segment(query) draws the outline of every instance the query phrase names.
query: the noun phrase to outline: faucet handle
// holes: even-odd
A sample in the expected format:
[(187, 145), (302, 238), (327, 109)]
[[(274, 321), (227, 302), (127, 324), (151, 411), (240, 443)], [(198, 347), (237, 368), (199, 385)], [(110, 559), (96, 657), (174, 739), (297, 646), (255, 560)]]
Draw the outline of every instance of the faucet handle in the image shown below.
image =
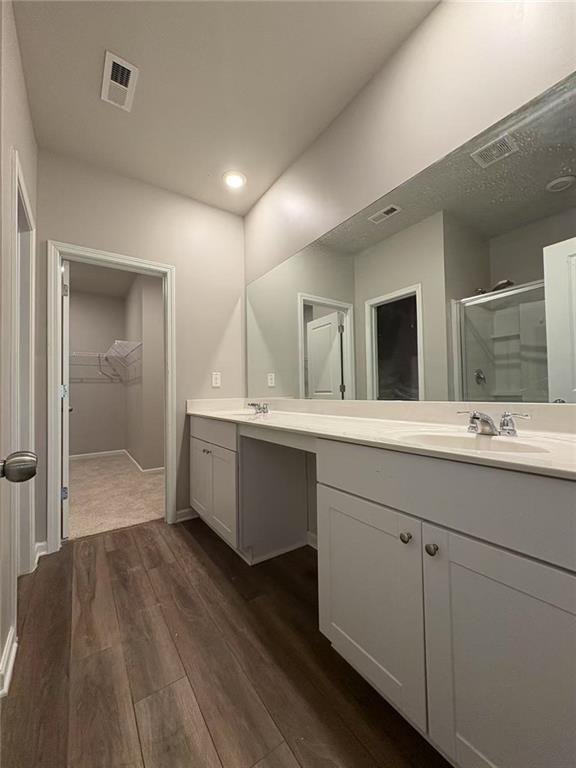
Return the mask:
[(456, 414), (465, 415), (469, 415), (470, 417), (468, 425), (468, 432), (478, 433), (478, 422), (481, 414), (476, 410), (459, 410)]
[(501, 417), (499, 426), (500, 434), (514, 437), (517, 436), (517, 432), (514, 419), (519, 418), (528, 420), (532, 417), (528, 414), (505, 411), (504, 412)]

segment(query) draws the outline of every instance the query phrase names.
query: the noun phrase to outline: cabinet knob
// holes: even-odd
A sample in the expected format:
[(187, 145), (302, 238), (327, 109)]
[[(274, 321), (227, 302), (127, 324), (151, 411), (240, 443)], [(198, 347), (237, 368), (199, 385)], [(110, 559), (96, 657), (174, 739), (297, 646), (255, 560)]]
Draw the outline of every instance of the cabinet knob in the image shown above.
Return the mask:
[(403, 544), (407, 544), (412, 540), (413, 536), (410, 532), (401, 532), (399, 535), (400, 540)]
[(425, 546), (425, 550), (428, 555), (432, 557), (436, 556), (439, 550), (439, 546), (437, 544), (433, 543), (431, 544), (426, 544)]

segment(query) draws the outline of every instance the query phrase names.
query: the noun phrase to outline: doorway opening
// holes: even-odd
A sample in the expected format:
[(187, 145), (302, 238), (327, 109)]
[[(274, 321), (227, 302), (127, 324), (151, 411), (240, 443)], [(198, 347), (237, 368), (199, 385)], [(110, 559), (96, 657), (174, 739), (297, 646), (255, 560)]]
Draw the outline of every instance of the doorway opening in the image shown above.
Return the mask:
[(164, 517), (164, 352), (162, 280), (158, 277), (77, 262), (63, 261), (64, 292), (62, 297), (63, 371), (69, 386), (67, 405), (62, 411), (64, 444), (68, 443), (68, 476), (63, 478), (62, 487), (68, 491), (62, 522), (63, 538), (76, 538)]
[(48, 421), (48, 551), (57, 551), (62, 539), (79, 537), (116, 529), (163, 517), (170, 523), (176, 520), (175, 501), (176, 469), (175, 406), (174, 267), (50, 241), (48, 245), (49, 282), (48, 289), (49, 322), (48, 327), (49, 402)]
[(355, 398), (354, 352), (353, 305), (342, 301), (298, 293), (299, 365), (299, 385), (301, 398), (342, 400)]
[(421, 286), (419, 284), (367, 301), (365, 306), (366, 316), (367, 392), (368, 399), (389, 400), (425, 400), (422, 331), (422, 310)]

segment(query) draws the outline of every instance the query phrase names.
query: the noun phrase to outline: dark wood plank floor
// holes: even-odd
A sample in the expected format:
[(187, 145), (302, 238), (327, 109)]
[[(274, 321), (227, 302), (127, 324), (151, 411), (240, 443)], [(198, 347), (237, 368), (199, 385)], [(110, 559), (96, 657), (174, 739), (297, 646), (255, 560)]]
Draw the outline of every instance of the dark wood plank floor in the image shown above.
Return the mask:
[(151, 523), (66, 544), (60, 553), (42, 558), (35, 574), (20, 581), (20, 646), (11, 690), (2, 707), (1, 768), (449, 768), (448, 764), (336, 653), (318, 630), (316, 557), (313, 549), (305, 548), (250, 568), (199, 520), (175, 526)]

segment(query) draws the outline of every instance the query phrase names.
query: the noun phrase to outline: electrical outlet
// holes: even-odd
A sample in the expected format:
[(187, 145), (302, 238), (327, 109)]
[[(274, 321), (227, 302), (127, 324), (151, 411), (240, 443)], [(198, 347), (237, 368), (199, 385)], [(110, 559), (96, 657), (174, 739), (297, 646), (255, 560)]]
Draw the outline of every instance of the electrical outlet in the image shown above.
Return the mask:
[(267, 383), (268, 387), (275, 387), (275, 373), (268, 373), (267, 376)]
[(219, 372), (212, 372), (211, 376), (212, 384), (212, 388), (220, 388), (221, 386), (221, 373)]

